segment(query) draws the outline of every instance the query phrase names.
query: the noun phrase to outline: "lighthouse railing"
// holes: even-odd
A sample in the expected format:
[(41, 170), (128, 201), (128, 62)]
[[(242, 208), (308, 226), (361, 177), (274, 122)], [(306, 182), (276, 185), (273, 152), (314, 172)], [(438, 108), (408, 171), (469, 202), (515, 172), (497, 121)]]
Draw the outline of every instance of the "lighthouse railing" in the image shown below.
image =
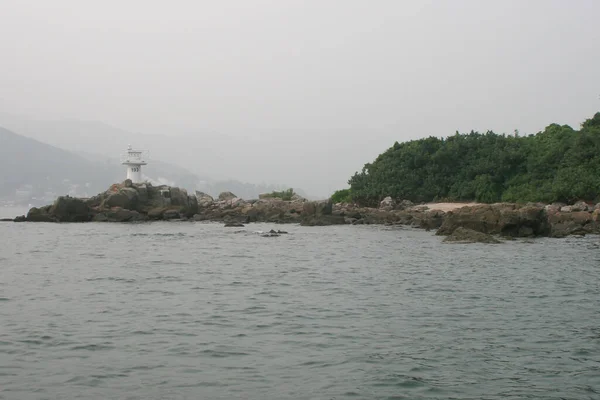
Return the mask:
[(123, 163), (128, 162), (144, 164), (148, 163), (149, 157), (149, 150), (130, 150), (120, 155), (120, 162)]

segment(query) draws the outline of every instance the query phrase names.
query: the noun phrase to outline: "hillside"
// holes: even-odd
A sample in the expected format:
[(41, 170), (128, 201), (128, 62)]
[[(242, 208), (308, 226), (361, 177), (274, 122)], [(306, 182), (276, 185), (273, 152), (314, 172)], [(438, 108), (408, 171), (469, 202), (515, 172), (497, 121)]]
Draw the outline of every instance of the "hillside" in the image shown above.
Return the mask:
[[(124, 180), (125, 170), (117, 158), (103, 156), (82, 151), (75, 153), (21, 135), (0, 127), (0, 200), (25, 204), (39, 202), (40, 204), (52, 201), (57, 195), (68, 194), (84, 197), (101, 191), (109, 185)], [(277, 185), (243, 183), (235, 180), (220, 181), (199, 176), (181, 167), (152, 158), (150, 163), (144, 169), (144, 178), (156, 185), (163, 184), (182, 187), (190, 191), (200, 190), (216, 196), (223, 191), (230, 191), (244, 198), (258, 198), (259, 194), (287, 188)]]
[(33, 197), (53, 196), (50, 193), (68, 193), (76, 190), (78, 194), (94, 193), (122, 176), (122, 171), (118, 172), (112, 165), (104, 165), (100, 163), (95, 163), (75, 154), (20, 135), (0, 127), (0, 197), (13, 197), (16, 191), (30, 192)]
[(361, 204), (374, 205), (386, 196), (420, 202), (445, 200), (456, 201), (474, 201), (490, 203), (502, 201), (515, 202), (539, 201), (544, 202), (572, 202), (577, 200), (598, 201), (600, 197), (600, 113), (596, 113), (594, 117), (583, 122), (579, 131), (566, 125), (550, 124), (544, 131), (528, 136), (497, 134), (492, 132), (459, 134), (442, 139), (433, 137), (402, 143), (396, 143), (349, 179), (351, 199)]

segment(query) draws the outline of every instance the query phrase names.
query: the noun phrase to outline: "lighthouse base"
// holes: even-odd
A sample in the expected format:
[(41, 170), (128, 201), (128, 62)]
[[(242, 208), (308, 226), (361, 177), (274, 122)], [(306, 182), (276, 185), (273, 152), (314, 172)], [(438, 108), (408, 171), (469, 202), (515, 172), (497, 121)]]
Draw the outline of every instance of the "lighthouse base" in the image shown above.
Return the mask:
[(139, 183), (143, 182), (142, 177), (141, 166), (137, 165), (129, 165), (127, 168), (127, 179), (129, 179), (134, 183)]

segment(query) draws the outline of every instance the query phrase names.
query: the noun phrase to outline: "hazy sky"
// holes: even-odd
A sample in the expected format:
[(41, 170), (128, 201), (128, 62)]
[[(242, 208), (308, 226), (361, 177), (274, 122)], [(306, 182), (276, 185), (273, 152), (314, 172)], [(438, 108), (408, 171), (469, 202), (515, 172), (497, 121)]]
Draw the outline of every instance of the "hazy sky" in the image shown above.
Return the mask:
[[(318, 195), (345, 186), (348, 177), (396, 141), (401, 141), (430, 135), (445, 136), (459, 131), (481, 130), (535, 132), (552, 122), (576, 125), (600, 109), (600, 24), (600, 0), (448, 0), (444, 1), (268, 0), (173, 1), (125, 0), (0, 0), (0, 111), (48, 119), (70, 118), (101, 121), (135, 132), (194, 136), (188, 142), (201, 158), (204, 137), (221, 135), (236, 151), (219, 169), (227, 175), (250, 181), (273, 181), (299, 186)], [(188, 159), (184, 166), (195, 169)]]

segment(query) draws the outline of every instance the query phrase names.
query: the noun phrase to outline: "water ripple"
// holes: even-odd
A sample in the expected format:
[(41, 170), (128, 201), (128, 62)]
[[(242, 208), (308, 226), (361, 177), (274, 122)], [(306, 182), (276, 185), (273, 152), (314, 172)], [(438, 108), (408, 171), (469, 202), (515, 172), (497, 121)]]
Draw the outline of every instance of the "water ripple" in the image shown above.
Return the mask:
[(262, 223), (240, 231), (231, 231), (220, 224), (188, 223), (134, 224), (46, 224), (0, 225), (2, 274), (0, 289), (0, 398), (83, 398), (103, 398), (400, 399), (596, 399), (600, 393), (600, 309), (598, 237), (516, 240), (492, 247), (473, 245), (446, 246), (432, 233), (406, 228), (367, 226), (313, 227), (286, 226), (289, 235), (266, 241), (258, 234), (276, 228)]

